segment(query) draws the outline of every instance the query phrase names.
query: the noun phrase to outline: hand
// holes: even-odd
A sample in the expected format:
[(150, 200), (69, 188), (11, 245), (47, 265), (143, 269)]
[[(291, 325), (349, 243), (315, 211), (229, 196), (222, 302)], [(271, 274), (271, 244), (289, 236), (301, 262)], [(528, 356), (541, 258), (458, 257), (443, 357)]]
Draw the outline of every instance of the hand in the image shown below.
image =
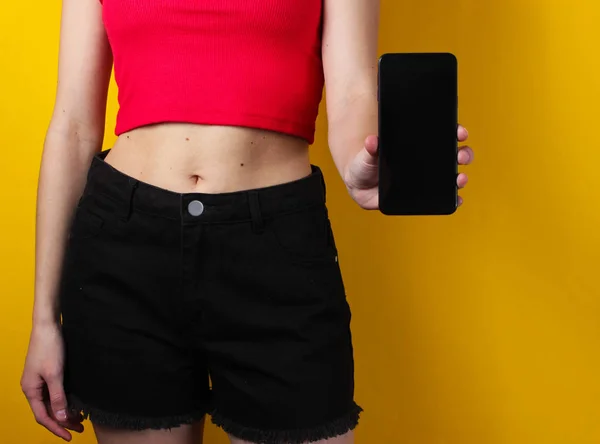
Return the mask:
[(71, 440), (72, 436), (68, 429), (79, 433), (83, 432), (82, 415), (78, 412), (69, 411), (63, 387), (63, 375), (64, 347), (59, 325), (48, 325), (46, 326), (36, 326), (32, 331), (24, 370), (21, 381), (21, 386), (34, 414), (36, 421), (57, 436), (67, 441)]
[[(369, 136), (365, 141), (365, 146), (355, 157), (348, 166), (344, 175), (344, 181), (351, 196), (362, 208), (371, 210), (378, 209), (379, 200), (378, 191), (378, 140), (377, 136)], [(469, 165), (473, 160), (474, 154), (471, 148), (467, 146), (460, 146), (458, 152), (458, 163), (461, 165)], [(459, 125), (457, 132), (457, 137), (459, 142), (465, 142), (468, 137), (468, 133), (466, 129)], [(466, 174), (462, 173), (457, 176), (457, 184), (460, 189), (467, 185), (468, 179)], [(458, 201), (459, 207), (464, 202), (460, 196)]]

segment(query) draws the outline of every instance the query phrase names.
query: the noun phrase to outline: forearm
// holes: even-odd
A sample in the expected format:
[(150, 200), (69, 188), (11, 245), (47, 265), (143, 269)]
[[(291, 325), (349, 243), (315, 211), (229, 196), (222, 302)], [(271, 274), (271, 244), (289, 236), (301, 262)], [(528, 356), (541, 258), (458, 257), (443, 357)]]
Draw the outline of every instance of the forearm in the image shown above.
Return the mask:
[(94, 154), (99, 151), (101, 144), (99, 136), (85, 138), (85, 131), (79, 130), (73, 122), (52, 123), (47, 134), (42, 157), (38, 187), (36, 225), (36, 244), (35, 289), (33, 319), (34, 325), (58, 322), (60, 317), (58, 296), (62, 265), (67, 236), (74, 209), (83, 190), (89, 165)]
[(335, 164), (343, 179), (345, 179), (348, 165), (355, 158), (359, 151), (363, 149), (365, 140), (369, 135), (378, 135), (378, 109), (376, 91), (370, 91), (357, 96), (353, 99), (349, 99), (342, 107), (337, 107), (340, 111), (335, 115), (330, 115), (328, 125), (328, 134), (330, 150)]

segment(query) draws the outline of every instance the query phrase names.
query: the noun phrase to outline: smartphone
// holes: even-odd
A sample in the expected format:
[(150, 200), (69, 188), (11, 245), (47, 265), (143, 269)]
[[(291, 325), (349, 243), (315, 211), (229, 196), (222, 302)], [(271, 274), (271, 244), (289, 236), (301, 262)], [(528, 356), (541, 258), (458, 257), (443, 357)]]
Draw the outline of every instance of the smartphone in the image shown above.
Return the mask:
[(379, 131), (379, 209), (385, 215), (450, 215), (456, 211), (458, 200), (457, 178), (458, 170), (457, 157), (458, 143), (457, 136), (458, 114), (458, 65), (456, 57), (449, 53), (391, 53), (380, 56), (378, 70)]

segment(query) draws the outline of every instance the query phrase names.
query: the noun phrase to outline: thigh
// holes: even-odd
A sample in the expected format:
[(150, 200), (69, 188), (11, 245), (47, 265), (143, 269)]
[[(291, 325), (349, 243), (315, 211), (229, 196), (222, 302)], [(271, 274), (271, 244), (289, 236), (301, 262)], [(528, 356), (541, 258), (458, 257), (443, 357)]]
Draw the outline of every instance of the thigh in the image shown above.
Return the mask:
[(94, 425), (94, 431), (99, 444), (202, 444), (202, 438), (204, 426), (204, 421), (200, 421), (190, 425), (182, 426), (168, 430), (157, 430), (131, 431), (117, 430), (101, 426)]
[[(352, 431), (337, 437), (316, 441), (304, 443), (302, 444), (354, 444), (354, 434)], [(256, 443), (252, 443), (248, 441), (244, 441), (234, 437), (230, 435), (229, 438), (231, 444), (258, 444)]]
[(246, 441), (274, 444), (313, 442), (346, 434), (357, 425), (360, 408), (354, 402), (354, 365), (350, 326), (351, 314), (346, 298), (336, 249), (325, 209), (319, 207), (265, 221), (264, 230), (254, 230), (248, 225), (223, 228), (223, 233), (213, 233), (210, 239), (229, 239), (220, 245), (220, 256), (214, 259), (214, 279), (208, 292), (219, 296), (205, 299), (205, 342), (213, 386), (213, 421), (233, 436)]

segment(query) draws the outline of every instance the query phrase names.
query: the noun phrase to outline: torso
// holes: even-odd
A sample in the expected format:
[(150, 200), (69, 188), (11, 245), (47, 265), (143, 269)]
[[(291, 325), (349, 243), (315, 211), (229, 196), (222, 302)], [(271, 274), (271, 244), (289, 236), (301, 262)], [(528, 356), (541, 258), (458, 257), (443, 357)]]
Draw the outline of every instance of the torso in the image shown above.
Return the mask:
[(308, 147), (314, 137), (314, 125), (323, 89), (323, 71), (321, 53), (322, 0), (309, 0), (300, 3), (287, 0), (270, 0), (256, 3), (245, 0), (212, 0), (207, 2), (158, 0), (152, 2), (103, 0), (103, 19), (114, 56), (115, 77), (119, 88), (120, 108), (116, 130), (120, 137), (105, 160), (115, 168), (139, 180), (173, 191), (217, 193), (262, 187), (295, 180), (310, 174)]
[(196, 192), (219, 193), (264, 187), (299, 179), (310, 174), (310, 167), (308, 143), (302, 139), (278, 133), (250, 128), (168, 123), (142, 127), (121, 135), (105, 160), (120, 171), (141, 181), (163, 188), (182, 193)]

